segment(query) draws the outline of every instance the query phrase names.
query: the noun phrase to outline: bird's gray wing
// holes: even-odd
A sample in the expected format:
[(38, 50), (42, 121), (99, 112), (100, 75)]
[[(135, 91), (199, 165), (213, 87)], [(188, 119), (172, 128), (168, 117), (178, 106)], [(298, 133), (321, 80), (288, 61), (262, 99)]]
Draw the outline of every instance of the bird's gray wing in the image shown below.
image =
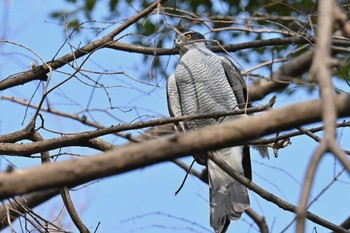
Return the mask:
[(228, 81), (231, 87), (231, 88), (235, 95), (238, 104), (240, 109), (244, 109), (249, 99), (248, 99), (246, 83), (245, 82), (236, 66), (226, 57), (220, 57), (222, 62), (223, 67)]
[[(250, 103), (246, 84), (243, 78), (242, 77), (240, 72), (234, 64), (226, 57), (220, 57), (225, 71), (226, 76), (233, 92), (234, 92), (238, 104), (240, 109), (244, 109), (246, 107), (251, 107), (251, 103)], [(257, 150), (261, 155), (264, 159), (265, 157), (269, 158), (269, 154), (268, 151), (267, 146), (263, 145), (254, 145), (253, 148)], [(249, 168), (244, 168), (247, 169)]]
[[(181, 106), (180, 97), (177, 86), (175, 76), (173, 73), (168, 79), (167, 82), (167, 89), (166, 87), (167, 97), (168, 109), (170, 116), (174, 117), (183, 116)], [(184, 123), (182, 122), (178, 123), (180, 124), (175, 124), (177, 130), (180, 131), (185, 131)]]

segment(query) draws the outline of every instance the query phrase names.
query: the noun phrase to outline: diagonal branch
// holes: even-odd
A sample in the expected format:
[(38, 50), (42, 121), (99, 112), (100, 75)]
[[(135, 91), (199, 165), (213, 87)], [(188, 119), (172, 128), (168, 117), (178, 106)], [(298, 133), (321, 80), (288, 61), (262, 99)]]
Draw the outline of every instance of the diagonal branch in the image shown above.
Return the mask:
[(94, 41), (86, 45), (81, 48), (76, 50), (72, 53), (67, 54), (64, 56), (53, 61), (48, 62), (39, 66), (37, 66), (31, 70), (12, 76), (10, 76), (4, 80), (0, 82), (0, 91), (14, 86), (21, 85), (34, 80), (46, 80), (46, 75), (50, 70), (59, 68), (76, 59), (86, 55), (98, 49), (103, 48), (107, 44), (113, 41), (114, 37), (142, 18), (146, 16), (159, 6), (159, 4), (164, 2), (167, 0), (156, 0), (156, 1), (136, 15), (128, 19), (125, 23), (102, 38)]
[(252, 101), (259, 100), (265, 97), (266, 95), (278, 90), (285, 88), (289, 85), (291, 78), (299, 76), (308, 71), (311, 65), (314, 54), (313, 49), (302, 54), (290, 61), (280, 66), (278, 70), (272, 74), (273, 75), (269, 78), (273, 81), (264, 80), (260, 80), (259, 82), (248, 88), (249, 96)]
[[(157, 163), (185, 156), (191, 153), (199, 153), (214, 149), (243, 144), (246, 141), (279, 131), (286, 130), (302, 125), (319, 121), (322, 113), (321, 102), (316, 100), (293, 105), (277, 110), (271, 110), (264, 114), (238, 119), (213, 126), (177, 135), (139, 143), (122, 146), (101, 155), (43, 165), (24, 170), (0, 174), (0, 199), (11, 197), (15, 195), (56, 187), (68, 186), (69, 187), (87, 182), (98, 178), (105, 177), (121, 173)], [(350, 95), (341, 95), (336, 98), (336, 106), (340, 117), (349, 115), (350, 101)], [(46, 176), (46, 180), (41, 178)]]
[[(207, 154), (211, 160), (215, 163), (223, 170), (233, 178), (249, 188), (259, 195), (263, 198), (278, 205), (280, 208), (296, 213), (298, 212), (298, 208), (295, 206), (279, 198), (271, 193), (264, 190), (248, 179), (242, 175), (239, 174), (224, 161), (219, 158), (212, 153)], [(340, 233), (349, 233), (349, 231), (330, 222), (308, 211), (305, 214), (306, 218), (322, 226)]]
[[(174, 123), (181, 121), (197, 119), (213, 118), (217, 118), (223, 116), (236, 115), (240, 114), (251, 113), (259, 111), (263, 111), (269, 108), (273, 102), (265, 106), (261, 106), (245, 109), (239, 109), (226, 112), (222, 112), (204, 115), (199, 114), (161, 119), (153, 120), (145, 122), (140, 122), (132, 124), (123, 125), (119, 125), (97, 130), (92, 131), (88, 131), (80, 133), (72, 134), (39, 142), (35, 142), (26, 144), (16, 144), (5, 142), (1, 144), (0, 149), (0, 153), (8, 155), (15, 155), (28, 156), (32, 154), (68, 146), (83, 146), (87, 144), (86, 141), (94, 138), (113, 133), (117, 133), (123, 131), (144, 128), (152, 126)], [(0, 141), (1, 143), (1, 136)]]
[(340, 5), (334, 4), (335, 5), (334, 8), (335, 20), (338, 24), (343, 33), (343, 35), (349, 38), (350, 38), (350, 23), (347, 14), (338, 6)]

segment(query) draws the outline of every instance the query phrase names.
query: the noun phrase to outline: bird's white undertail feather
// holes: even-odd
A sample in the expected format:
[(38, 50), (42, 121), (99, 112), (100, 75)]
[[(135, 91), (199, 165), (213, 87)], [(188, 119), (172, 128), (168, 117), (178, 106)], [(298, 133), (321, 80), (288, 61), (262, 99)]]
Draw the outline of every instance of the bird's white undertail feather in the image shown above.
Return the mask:
[[(249, 206), (250, 202), (249, 201), (248, 191), (246, 187), (235, 180), (218, 167), (215, 163), (208, 159), (208, 167), (210, 191), (210, 223), (216, 232), (222, 233), (225, 226), (226, 219), (235, 220), (239, 219), (241, 215)], [(233, 169), (243, 175), (242, 160), (242, 147), (233, 147), (231, 148), (222, 149), (211, 153), (213, 153), (229, 164)]]
[(268, 147), (264, 145), (252, 145), (252, 148), (256, 149), (260, 154), (263, 158), (268, 158), (269, 160), (269, 156)]

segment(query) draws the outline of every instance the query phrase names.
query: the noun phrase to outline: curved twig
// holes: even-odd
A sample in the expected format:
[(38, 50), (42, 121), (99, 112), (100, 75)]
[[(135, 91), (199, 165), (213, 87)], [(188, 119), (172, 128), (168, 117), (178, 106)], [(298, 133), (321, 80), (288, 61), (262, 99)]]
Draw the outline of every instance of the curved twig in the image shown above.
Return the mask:
[(85, 226), (75, 208), (72, 200), (71, 199), (68, 188), (66, 187), (64, 187), (60, 189), (61, 196), (65, 206), (71, 218), (75, 225), (81, 233), (88, 233), (90, 232), (86, 226)]

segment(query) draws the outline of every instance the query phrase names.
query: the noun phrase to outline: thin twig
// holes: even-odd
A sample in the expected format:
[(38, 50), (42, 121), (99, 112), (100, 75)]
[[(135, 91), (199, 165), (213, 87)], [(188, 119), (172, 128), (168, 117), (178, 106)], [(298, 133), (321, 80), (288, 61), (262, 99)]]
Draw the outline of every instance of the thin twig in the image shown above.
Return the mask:
[(186, 174), (182, 182), (177, 190), (176, 189), (175, 196), (180, 192), (183, 187), (188, 176), (191, 172), (192, 166), (193, 166), (195, 162), (194, 158), (193, 160), (190, 166), (189, 165), (187, 172), (186, 170)]
[[(152, 120), (144, 122), (140, 122), (132, 124), (112, 126), (107, 128), (97, 130), (89, 131), (78, 133), (70, 134), (54, 139), (48, 139), (44, 141), (38, 142), (32, 142), (33, 146), (32, 151), (25, 149), (21, 154), (19, 151), (15, 151), (11, 152), (14, 148), (14, 146), (20, 146), (26, 144), (21, 144), (15, 145), (12, 143), (3, 143), (0, 149), (0, 153), (9, 155), (13, 154), (17, 155), (26, 156), (46, 150), (49, 148), (53, 149), (57, 143), (56, 148), (60, 148), (65, 146), (72, 145), (72, 142), (78, 143), (77, 145), (86, 145), (86, 141), (90, 139), (113, 133), (129, 130), (139, 129), (148, 127), (152, 126), (161, 125), (172, 123), (197, 119), (218, 118), (218, 117), (234, 115), (249, 113), (260, 111), (264, 111), (270, 107), (268, 104), (263, 106), (254, 107), (246, 109), (239, 109), (227, 112), (223, 112), (210, 114), (196, 114), (184, 116), (167, 118)], [(34, 146), (36, 143), (45, 144), (47, 148), (45, 148)], [(6, 149), (7, 145), (9, 146), (10, 150)], [(75, 139), (72, 141), (73, 137)]]
[(9, 88), (15, 86), (29, 82), (34, 80), (46, 78), (46, 74), (52, 70), (59, 68), (74, 60), (86, 55), (91, 54), (92, 51), (95, 51), (105, 46), (109, 43), (113, 42), (114, 37), (116, 36), (138, 21), (142, 18), (146, 16), (159, 6), (159, 5), (167, 0), (157, 0), (143, 10), (136, 14), (135, 16), (131, 17), (119, 27), (100, 39), (94, 41), (84, 46), (53, 61), (48, 62), (44, 64), (37, 66), (30, 70), (16, 75), (11, 76), (5, 79), (0, 82), (0, 90), (4, 90)]
[(90, 232), (86, 226), (85, 226), (75, 208), (72, 200), (71, 199), (68, 188), (66, 187), (64, 187), (60, 189), (61, 196), (65, 206), (74, 224), (78, 229), (81, 233), (88, 233)]
[(264, 216), (261, 216), (257, 213), (251, 208), (250, 208), (245, 211), (245, 213), (250, 217), (251, 217), (254, 222), (258, 225), (260, 232), (261, 233), (269, 233), (269, 229)]
[[(68, 189), (67, 187), (64, 187), (60, 188), (60, 193), (64, 204), (74, 224), (78, 229), (81, 233), (88, 233), (90, 232), (86, 226), (85, 226), (75, 208)], [(50, 156), (48, 151), (42, 151), (41, 154), (42, 163), (50, 163)], [(42, 141), (45, 139), (36, 131), (33, 132), (32, 139), (34, 141)]]

